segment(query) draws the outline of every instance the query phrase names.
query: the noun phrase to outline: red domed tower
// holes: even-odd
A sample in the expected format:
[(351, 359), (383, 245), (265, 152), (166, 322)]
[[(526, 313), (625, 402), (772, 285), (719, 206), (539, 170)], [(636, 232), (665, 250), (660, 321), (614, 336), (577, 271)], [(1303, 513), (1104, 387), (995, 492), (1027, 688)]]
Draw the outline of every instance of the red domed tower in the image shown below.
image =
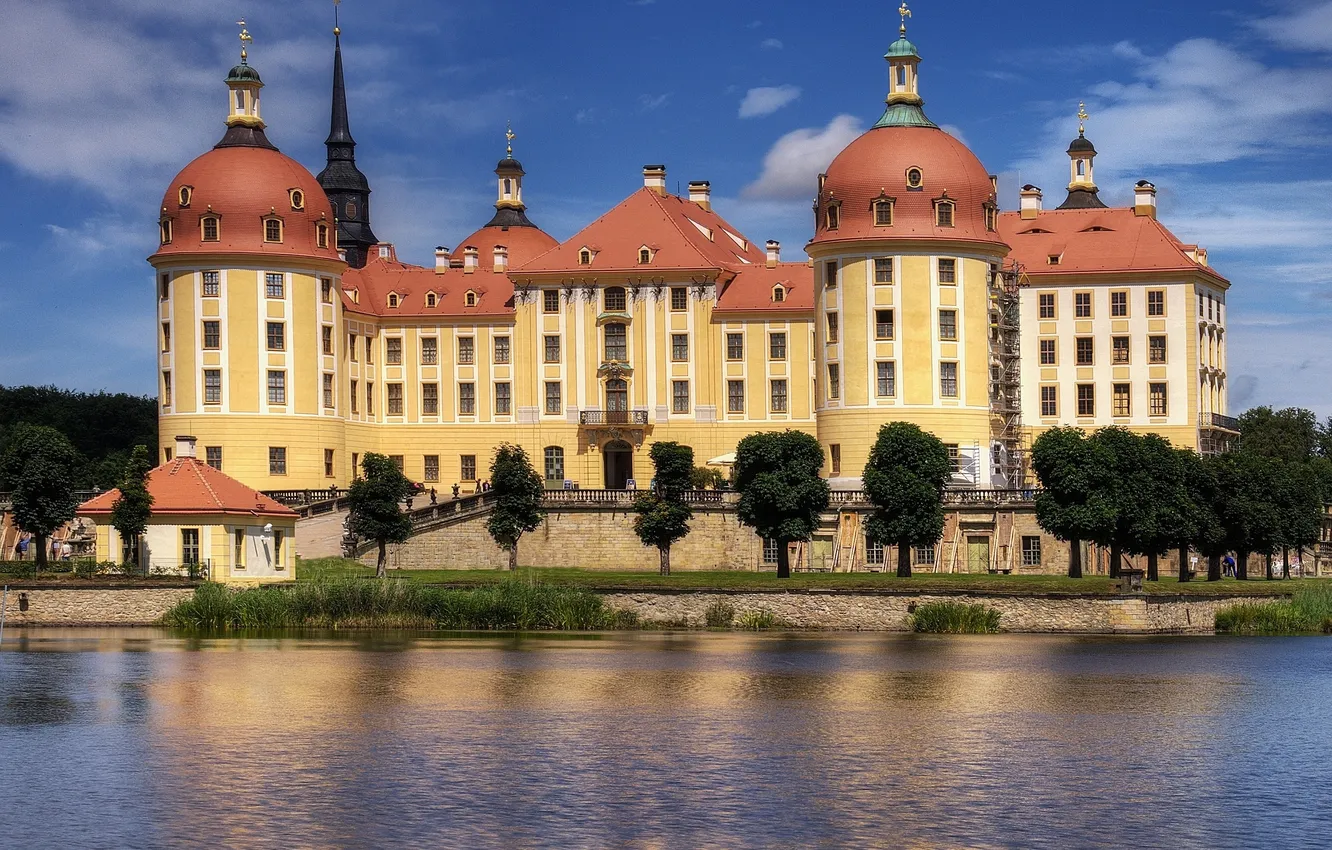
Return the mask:
[(891, 421), (910, 421), (940, 437), (957, 455), (955, 483), (985, 486), (990, 482), (989, 291), (992, 270), (1004, 260), (1009, 248), (998, 235), (995, 181), (968, 147), (926, 117), (918, 90), (920, 54), (906, 36), (904, 5), (901, 33), (886, 55), (891, 78), (886, 110), (878, 122), (839, 154), (818, 181), (815, 236), (807, 247), (815, 268), (818, 434), (827, 451), (827, 472), (835, 488), (856, 488), (879, 426)]
[(338, 293), (345, 264), (338, 257), (335, 217), (322, 187), (304, 166), (281, 153), (267, 138), (259, 107), (262, 80), (242, 49), (241, 62), (229, 72), (227, 130), (218, 145), (186, 166), (167, 186), (160, 208), (160, 247), (149, 260), (155, 270), (159, 320), (160, 456), (168, 457), (178, 433), (197, 436), (201, 459), (256, 488), (266, 490), (324, 487), (345, 482), (340, 387), (341, 303)]

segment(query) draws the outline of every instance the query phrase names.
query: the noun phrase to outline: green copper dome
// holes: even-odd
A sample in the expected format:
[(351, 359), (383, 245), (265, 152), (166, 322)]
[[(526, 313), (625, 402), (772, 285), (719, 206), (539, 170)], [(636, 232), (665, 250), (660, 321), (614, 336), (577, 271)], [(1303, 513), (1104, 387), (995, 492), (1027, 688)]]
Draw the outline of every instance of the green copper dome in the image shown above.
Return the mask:
[(902, 36), (890, 45), (889, 51), (885, 55), (884, 59), (889, 59), (903, 57), (913, 57), (919, 59), (920, 57), (916, 47), (913, 43)]
[(247, 82), (262, 83), (258, 72), (252, 67), (247, 64), (243, 63), (232, 68), (226, 80), (227, 83), (240, 82)]
[(889, 127), (910, 127), (939, 128), (924, 113), (921, 105), (901, 102), (888, 105), (886, 111), (874, 126), (874, 128)]

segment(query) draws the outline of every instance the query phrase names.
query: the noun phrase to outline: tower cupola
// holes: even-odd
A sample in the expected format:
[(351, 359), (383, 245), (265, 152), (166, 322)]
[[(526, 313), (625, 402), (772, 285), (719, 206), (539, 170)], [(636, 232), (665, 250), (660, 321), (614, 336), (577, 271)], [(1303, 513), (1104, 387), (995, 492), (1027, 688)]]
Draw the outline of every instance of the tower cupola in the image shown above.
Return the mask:
[(1099, 199), (1098, 192), (1093, 173), (1094, 162), (1097, 152), (1092, 142), (1085, 137), (1085, 121), (1089, 118), (1084, 103), (1080, 103), (1078, 115), (1079, 123), (1079, 136), (1071, 142), (1067, 152), (1070, 158), (1070, 181), (1068, 185), (1068, 197), (1057, 209), (1074, 209), (1105, 208), (1106, 204)]
[(237, 22), (241, 29), (239, 36), (241, 43), (240, 63), (231, 69), (225, 81), (228, 89), (228, 113), (226, 121), (227, 131), (223, 138), (215, 147), (262, 147), (276, 150), (264, 133), (266, 125), (261, 117), (260, 104), (260, 90), (265, 86), (257, 70), (248, 65), (248, 47), (253, 40), (243, 19)]
[(498, 162), (495, 172), (497, 179), (497, 190), (496, 213), (485, 227), (499, 227), (506, 230), (511, 227), (536, 227), (527, 217), (525, 212), (526, 208), (522, 194), (522, 183), (525, 172), (521, 163), (513, 157), (513, 142), (517, 137), (510, 125), (506, 130), (506, 156)]
[(337, 221), (337, 243), (350, 267), (364, 268), (371, 247), (379, 243), (371, 228), (369, 197), (371, 191), (368, 180), (355, 164), (355, 142), (350, 131), (340, 40), (340, 29), (335, 19), (335, 44), (330, 132), (326, 140), (327, 156), (326, 168), (316, 177), (331, 202)]
[(907, 3), (903, 2), (898, 11), (901, 18), (898, 39), (892, 43), (884, 57), (889, 65), (889, 91), (886, 99), (887, 109), (874, 127), (904, 126), (937, 127), (923, 113), (923, 100), (919, 93), (919, 76), (918, 71), (921, 58), (916, 47), (906, 36), (906, 20), (912, 15)]

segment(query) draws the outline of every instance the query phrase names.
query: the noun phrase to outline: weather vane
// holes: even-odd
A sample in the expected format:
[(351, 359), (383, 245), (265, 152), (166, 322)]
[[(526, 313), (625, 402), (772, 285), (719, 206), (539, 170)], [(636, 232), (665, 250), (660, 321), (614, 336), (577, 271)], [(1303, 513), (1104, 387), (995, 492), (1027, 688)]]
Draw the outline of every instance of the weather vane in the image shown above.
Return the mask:
[(511, 122), (506, 122), (507, 126), (505, 137), (507, 141), (507, 154), (509, 158), (512, 158), (513, 149), (512, 147), (512, 143), (516, 136), (512, 129)]
[(901, 22), (900, 33), (903, 38), (906, 34), (906, 20), (913, 15), (906, 2), (903, 2), (898, 11), (901, 16)]
[(1082, 137), (1085, 133), (1085, 121), (1090, 117), (1086, 111), (1084, 102), (1080, 102), (1077, 116), (1079, 120), (1079, 133)]
[(333, 0), (335, 7), (335, 25), (334, 32), (335, 36), (340, 35), (340, 31), (338, 11), (342, 0)]
[(241, 60), (243, 64), (247, 61), (247, 47), (252, 41), (252, 37), (246, 28), (246, 22), (243, 17), (235, 23), (242, 28), (239, 37), (242, 45), (241, 52)]

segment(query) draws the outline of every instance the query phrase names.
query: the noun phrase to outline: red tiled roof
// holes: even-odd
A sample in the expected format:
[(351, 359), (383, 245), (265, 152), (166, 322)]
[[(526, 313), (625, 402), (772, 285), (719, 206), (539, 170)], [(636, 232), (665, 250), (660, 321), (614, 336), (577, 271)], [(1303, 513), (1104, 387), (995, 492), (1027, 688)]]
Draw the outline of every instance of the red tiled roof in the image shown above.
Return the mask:
[[(1224, 283), (1226, 279), (1214, 270), (1191, 259), (1181, 242), (1160, 222), (1149, 216), (1137, 216), (1131, 208), (1043, 210), (1033, 219), (1022, 219), (1017, 212), (1003, 213), (999, 219), (999, 232), (1011, 247), (1010, 257), (1020, 263), (1029, 276), (1152, 271), (1163, 272), (1189, 271), (1206, 273)], [(1060, 256), (1058, 264), (1048, 262), (1051, 256)]]
[[(813, 269), (806, 263), (780, 263), (776, 267), (756, 266), (746, 267), (732, 279), (720, 286), (715, 313), (764, 311), (773, 312), (807, 313), (814, 309), (813, 286)], [(784, 288), (784, 301), (773, 302), (773, 290), (779, 282)]]
[[(179, 457), (150, 471), (147, 478), (147, 488), (154, 500), (152, 510), (154, 514), (173, 515), (185, 514), (232, 515), (295, 518), (295, 512), (272, 499), (213, 468), (197, 458)], [(121, 492), (117, 488), (99, 495), (79, 506), (78, 515), (109, 515)]]
[[(399, 262), (394, 257), (382, 258), (372, 249), (370, 258), (363, 269), (350, 269), (343, 276), (342, 285), (344, 309), (349, 312), (384, 317), (488, 317), (513, 315), (513, 284), (506, 274), (493, 272), (493, 257), (482, 257), (477, 269), (470, 274), (457, 267), (451, 267), (443, 272)], [(468, 290), (477, 293), (476, 306), (466, 307), (465, 295)], [(427, 307), (427, 295), (433, 291), (437, 298), (437, 307)], [(398, 295), (398, 308), (387, 306), (390, 292)], [(355, 291), (356, 301), (350, 296)]]
[(507, 228), (487, 226), (480, 229), (458, 243), (453, 252), (453, 257), (462, 257), (465, 248), (470, 246), (478, 249), (481, 264), (485, 266), (493, 265), (493, 253), (496, 246), (507, 247), (510, 268), (515, 268), (531, 261), (557, 246), (558, 240), (536, 227), (513, 227)]

